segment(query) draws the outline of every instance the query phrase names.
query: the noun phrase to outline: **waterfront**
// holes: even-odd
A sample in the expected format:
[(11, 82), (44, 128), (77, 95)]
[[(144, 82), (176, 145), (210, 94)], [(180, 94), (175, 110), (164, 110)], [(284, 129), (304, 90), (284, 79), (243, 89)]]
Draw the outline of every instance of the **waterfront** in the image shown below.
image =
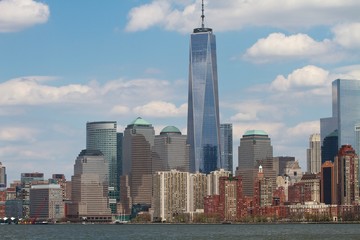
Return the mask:
[(61, 224), (54, 225), (0, 225), (0, 232), (1, 239), (24, 239), (28, 240), (59, 239), (142, 239), (150, 240), (155, 239), (194, 239), (207, 240), (212, 239), (216, 240), (227, 239), (298, 239), (304, 240), (311, 239), (359, 239), (360, 235), (360, 229), (358, 224), (228, 224), (210, 225), (160, 224), (134, 224), (112, 225), (101, 225)]

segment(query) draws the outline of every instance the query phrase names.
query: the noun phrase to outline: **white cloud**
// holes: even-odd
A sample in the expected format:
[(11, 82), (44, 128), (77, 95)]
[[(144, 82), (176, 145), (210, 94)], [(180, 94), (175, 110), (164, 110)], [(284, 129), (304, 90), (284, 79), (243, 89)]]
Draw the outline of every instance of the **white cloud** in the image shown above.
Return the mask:
[(239, 102), (233, 107), (237, 112), (235, 115), (230, 117), (230, 121), (233, 122), (256, 121), (260, 119), (264, 116), (268, 119), (277, 119), (281, 114), (277, 107), (277, 106), (270, 104), (264, 103), (259, 100), (246, 100), (248, 101)]
[[(307, 0), (299, 1), (277, 0), (249, 0), (245, 1), (233, 0), (228, 0), (224, 1), (205, 1), (206, 6), (205, 8), (206, 22), (208, 26), (213, 28), (217, 31), (222, 31), (237, 30), (247, 26), (268, 26), (283, 29), (289, 29), (308, 28), (314, 26), (333, 25), (342, 22), (354, 22), (359, 21), (360, 17), (358, 13), (360, 2), (356, 0), (343, 0), (321, 1)], [(186, 33), (195, 27), (200, 26), (201, 4), (201, 0), (173, 0), (169, 1), (161, 0), (154, 0), (148, 4), (144, 4), (132, 9), (129, 14), (129, 20), (126, 29), (129, 31), (138, 31), (147, 29), (154, 26), (159, 26), (169, 30)]]
[(295, 70), (286, 77), (282, 75), (277, 76), (275, 80), (271, 84), (271, 89), (277, 91), (287, 91), (293, 88), (316, 88), (318, 87), (323, 88), (327, 86), (330, 86), (331, 82), (329, 72), (323, 69), (313, 65), (309, 65), (299, 69)]
[(0, 105), (27, 105), (44, 104), (62, 102), (79, 102), (83, 101), (83, 96), (91, 93), (91, 88), (87, 86), (77, 84), (73, 84), (64, 86), (56, 87), (43, 84), (47, 80), (52, 79), (51, 77), (35, 76), (30, 77), (25, 77), (13, 79), (0, 84)]
[(123, 115), (128, 114), (130, 110), (127, 106), (121, 105), (117, 105), (115, 106), (111, 109), (111, 113), (117, 115)]
[(316, 133), (320, 133), (320, 122), (318, 121), (310, 121), (308, 122), (303, 122), (299, 123), (295, 126), (287, 129), (287, 135), (290, 139), (293, 138), (305, 138), (310, 136), (311, 134)]
[(346, 48), (360, 48), (360, 22), (355, 22), (357, 23), (352, 23), (342, 24), (335, 26), (332, 30), (335, 36), (334, 41)]
[(186, 116), (187, 110), (187, 104), (182, 104), (178, 109), (175, 104), (167, 102), (161, 101), (153, 101), (143, 106), (138, 106), (134, 108), (134, 113), (138, 114), (139, 115), (155, 117), (160, 118), (167, 117), (171, 117)]
[(288, 36), (284, 34), (280, 33), (271, 33), (268, 37), (259, 39), (253, 46), (248, 49), (244, 55), (244, 58), (250, 60), (257, 62), (267, 62), (275, 59), (294, 58), (301, 58), (308, 57), (312, 58), (324, 55), (331, 51), (332, 47), (332, 43), (328, 40), (325, 40), (321, 42), (317, 42), (306, 34), (299, 34)]
[(36, 137), (37, 132), (36, 130), (24, 127), (4, 127), (0, 128), (0, 140), (3, 141), (30, 141), (30, 142), (35, 140), (35, 135)]
[(46, 4), (32, 0), (0, 0), (0, 32), (13, 32), (18, 31), (23, 29), (37, 24), (41, 24), (47, 22), (50, 15), (49, 7)]

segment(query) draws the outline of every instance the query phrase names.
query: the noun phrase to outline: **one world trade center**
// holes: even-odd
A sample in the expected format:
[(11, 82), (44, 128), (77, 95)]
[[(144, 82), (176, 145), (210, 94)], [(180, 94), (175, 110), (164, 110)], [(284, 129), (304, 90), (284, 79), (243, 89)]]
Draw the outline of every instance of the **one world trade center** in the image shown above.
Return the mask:
[(193, 172), (209, 173), (221, 167), (220, 155), (219, 116), (218, 83), (216, 53), (216, 40), (211, 28), (204, 28), (204, 4), (202, 4), (202, 27), (194, 29), (190, 39), (189, 74), (188, 105), (187, 135), (190, 148), (190, 167)]

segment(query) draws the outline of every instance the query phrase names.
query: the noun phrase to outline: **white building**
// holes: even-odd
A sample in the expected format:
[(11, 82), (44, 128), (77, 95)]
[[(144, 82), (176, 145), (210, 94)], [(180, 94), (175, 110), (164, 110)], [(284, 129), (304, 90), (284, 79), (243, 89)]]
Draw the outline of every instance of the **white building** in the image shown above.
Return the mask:
[(209, 172), (211, 173), (207, 175), (207, 195), (219, 195), (219, 178), (224, 176), (225, 177), (229, 177), (231, 173), (230, 171), (227, 171), (223, 169), (220, 169), (215, 171)]
[(309, 149), (307, 149), (307, 172), (310, 173), (319, 173), (321, 170), (321, 138), (319, 133), (315, 133), (317, 134), (312, 134), (309, 139)]

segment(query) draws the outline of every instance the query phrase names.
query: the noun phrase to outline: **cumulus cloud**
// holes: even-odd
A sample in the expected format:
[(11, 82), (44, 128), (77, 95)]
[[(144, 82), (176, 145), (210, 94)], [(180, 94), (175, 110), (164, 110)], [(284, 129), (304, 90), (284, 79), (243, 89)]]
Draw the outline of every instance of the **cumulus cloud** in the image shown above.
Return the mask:
[(32, 0), (0, 0), (0, 32), (13, 32), (18, 31), (23, 29), (37, 24), (41, 24), (47, 22), (50, 15), (49, 7), (46, 4)]
[(275, 80), (271, 84), (271, 89), (277, 91), (287, 91), (292, 88), (313, 88), (320, 87), (322, 88), (331, 83), (329, 72), (323, 69), (313, 65), (309, 65), (299, 69), (295, 70), (286, 77), (282, 75), (277, 76)]
[(91, 88), (87, 86), (77, 84), (73, 84), (64, 86), (56, 87), (44, 84), (43, 82), (53, 78), (49, 77), (38, 76), (40, 77), (32, 76), (30, 77), (25, 77), (13, 79), (0, 84), (0, 105), (28, 105), (43, 104), (61, 102), (77, 102), (82, 101), (82, 97), (87, 94), (91, 93)]
[(36, 130), (24, 127), (15, 127), (9, 126), (11, 127), (1, 127), (0, 130), (0, 140), (3, 141), (25, 141), (23, 140), (29, 141), (33, 141), (37, 132)]
[(124, 115), (128, 113), (129, 113), (130, 110), (129, 107), (122, 105), (116, 105), (111, 109), (111, 113), (117, 115)]
[(321, 42), (317, 42), (306, 34), (299, 34), (287, 36), (282, 33), (271, 33), (268, 37), (259, 39), (254, 45), (247, 49), (244, 55), (244, 59), (251, 60), (257, 62), (267, 62), (274, 59), (297, 58), (311, 57), (312, 58), (320, 56), (326, 54), (330, 52), (333, 46), (330, 40), (325, 40)]
[(179, 107), (176, 107), (176, 105), (172, 103), (168, 102), (160, 101), (153, 101), (143, 106), (138, 106), (134, 108), (134, 112), (139, 115), (155, 117), (161, 118), (165, 117), (169, 117), (186, 116), (187, 110), (187, 104), (183, 104)]
[(351, 48), (349, 49), (356, 48), (360, 48), (360, 22), (356, 22), (354, 23), (340, 24), (334, 27), (332, 30), (335, 36), (334, 41), (345, 48)]
[[(314, 26), (333, 25), (342, 22), (354, 22), (359, 21), (360, 17), (358, 13), (360, 2), (355, 0), (342, 1), (344, 0), (321, 1), (303, 0), (303, 1), (271, 0), (264, 1), (260, 0), (238, 1), (240, 0), (227, 0), (225, 1), (207, 1), (205, 14), (206, 16), (206, 23), (218, 31), (238, 30), (246, 26), (267, 26), (290, 30), (288, 29), (308, 28)], [(131, 10), (128, 17), (128, 21), (126, 29), (129, 31), (138, 31), (147, 29), (155, 26), (159, 26), (169, 30), (183, 32), (188, 32), (195, 27), (200, 26), (201, 0), (154, 0), (150, 3), (141, 5)]]
[(298, 123), (296, 126), (288, 128), (286, 132), (288, 137), (293, 138), (302, 138), (309, 137), (311, 134), (316, 133), (320, 133), (320, 121), (318, 120), (319, 121), (314, 121), (304, 122)]
[(263, 118), (265, 115), (268, 120), (270, 116), (272, 119), (276, 119), (281, 114), (277, 108), (277, 106), (269, 104), (263, 103), (262, 101), (256, 100), (248, 100), (246, 101), (240, 102), (236, 104), (235, 109), (237, 112), (236, 114), (230, 117), (230, 121), (233, 122), (242, 122), (251, 121), (253, 122)]

